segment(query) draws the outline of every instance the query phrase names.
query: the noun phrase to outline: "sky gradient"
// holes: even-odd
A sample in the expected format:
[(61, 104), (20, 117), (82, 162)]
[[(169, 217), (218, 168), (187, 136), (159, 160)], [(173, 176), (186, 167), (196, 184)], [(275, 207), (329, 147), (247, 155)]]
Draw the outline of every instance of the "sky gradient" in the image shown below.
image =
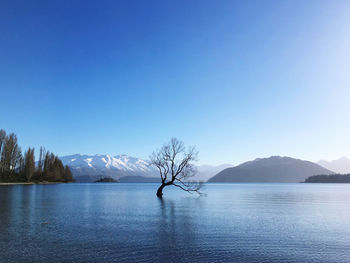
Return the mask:
[(1, 1), (0, 16), (0, 128), (17, 133), (22, 148), (43, 146), (59, 155), (79, 153), (86, 154), (125, 154), (145, 158), (156, 148), (175, 135), (189, 145), (195, 145), (199, 151), (200, 163), (211, 164), (231, 163), (236, 164), (259, 157), (281, 155), (316, 161), (320, 159), (332, 159), (350, 155), (350, 2), (345, 0), (270, 1), (22, 1)]

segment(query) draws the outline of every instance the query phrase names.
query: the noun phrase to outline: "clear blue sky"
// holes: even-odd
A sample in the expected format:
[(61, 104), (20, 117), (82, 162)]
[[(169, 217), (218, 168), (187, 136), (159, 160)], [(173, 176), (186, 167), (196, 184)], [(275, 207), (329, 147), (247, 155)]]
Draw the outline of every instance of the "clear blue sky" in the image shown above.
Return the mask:
[(331, 159), (350, 155), (350, 1), (327, 0), (289, 1), (187, 1), (27, 1), (5, 0), (0, 3), (0, 128), (16, 133), (23, 148), (42, 145), (60, 155), (79, 153), (91, 154), (100, 153), (117, 154), (122, 153), (145, 158), (156, 148), (173, 136), (180, 138), (188, 145), (196, 145), (200, 153), (200, 163), (214, 164), (227, 163), (237, 164), (246, 160), (273, 155), (284, 155), (311, 160)]

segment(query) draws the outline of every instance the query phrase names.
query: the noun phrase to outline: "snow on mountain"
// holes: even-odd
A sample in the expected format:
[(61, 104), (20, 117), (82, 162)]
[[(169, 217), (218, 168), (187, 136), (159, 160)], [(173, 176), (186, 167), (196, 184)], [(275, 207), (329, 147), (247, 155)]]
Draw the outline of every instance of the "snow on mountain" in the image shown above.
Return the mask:
[(342, 158), (335, 160), (331, 161), (321, 160), (320, 161), (316, 163), (320, 165), (323, 167), (333, 171), (337, 173), (344, 174), (349, 174), (350, 172), (350, 159), (346, 157), (342, 157)]
[[(74, 177), (78, 182), (92, 182), (103, 177), (110, 177), (117, 179), (127, 176), (150, 177), (159, 177), (158, 170), (154, 167), (149, 165), (148, 161), (138, 158), (125, 155), (120, 155), (112, 156), (107, 154), (105, 155), (87, 155), (75, 154), (72, 155), (60, 157), (64, 165), (68, 165), (71, 169)], [(224, 165), (215, 166), (207, 165), (202, 165), (197, 167), (198, 172), (195, 177), (191, 178), (191, 180), (206, 181), (217, 173), (226, 168), (232, 166), (226, 164)]]
[(72, 155), (60, 157), (64, 165), (68, 165), (71, 169), (74, 177), (76, 178), (82, 176), (89, 176), (93, 180), (99, 177), (111, 177), (117, 179), (123, 176), (139, 176), (154, 177), (158, 176), (157, 171), (144, 160), (126, 155), (119, 155), (115, 156), (105, 155), (86, 155), (76, 154)]

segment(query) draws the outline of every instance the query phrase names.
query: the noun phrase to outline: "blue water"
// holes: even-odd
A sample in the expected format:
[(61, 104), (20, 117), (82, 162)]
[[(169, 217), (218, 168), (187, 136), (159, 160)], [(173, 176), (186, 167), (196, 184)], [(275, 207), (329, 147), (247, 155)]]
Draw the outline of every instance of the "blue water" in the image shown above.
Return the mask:
[(350, 262), (350, 185), (346, 184), (207, 184), (204, 190), (206, 196), (191, 195), (180, 190), (171, 188), (165, 190), (163, 202), (155, 196), (157, 184), (61, 184), (57, 185), (0, 186), (0, 262), (7, 262), (318, 262)]

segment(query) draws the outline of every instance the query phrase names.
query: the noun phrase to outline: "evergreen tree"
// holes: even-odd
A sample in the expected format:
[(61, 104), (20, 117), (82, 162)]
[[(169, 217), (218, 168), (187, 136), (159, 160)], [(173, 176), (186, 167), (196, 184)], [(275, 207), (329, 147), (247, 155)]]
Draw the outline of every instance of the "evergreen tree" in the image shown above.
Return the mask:
[(73, 180), (72, 172), (71, 171), (68, 165), (65, 166), (64, 177), (64, 181), (67, 182), (72, 182)]
[(45, 156), (44, 165), (44, 180), (51, 181), (53, 181), (53, 161), (54, 155), (48, 151)]
[(43, 168), (44, 170), (44, 164), (46, 153), (46, 152), (45, 148), (41, 146), (40, 148), (38, 164), (37, 169), (35, 173), (34, 179), (37, 181), (43, 181), (44, 179), (43, 175), (44, 173)]
[(62, 162), (57, 156), (41, 147), (40, 150), (38, 165), (36, 170), (35, 163), (34, 148), (29, 148), (25, 153), (23, 158), (21, 149), (18, 145), (16, 135), (12, 133), (7, 136), (4, 130), (0, 129), (0, 179), (3, 181), (38, 181), (61, 182), (72, 182), (72, 174), (68, 166), (65, 167)]
[(54, 181), (60, 182), (58, 181), (63, 181), (64, 179), (65, 170), (62, 161), (56, 156), (55, 155), (54, 164)]
[(56, 156), (53, 153), (47, 152), (45, 156), (43, 173), (44, 175), (45, 180), (52, 182), (55, 182), (66, 181), (65, 176), (65, 168), (61, 160)]

